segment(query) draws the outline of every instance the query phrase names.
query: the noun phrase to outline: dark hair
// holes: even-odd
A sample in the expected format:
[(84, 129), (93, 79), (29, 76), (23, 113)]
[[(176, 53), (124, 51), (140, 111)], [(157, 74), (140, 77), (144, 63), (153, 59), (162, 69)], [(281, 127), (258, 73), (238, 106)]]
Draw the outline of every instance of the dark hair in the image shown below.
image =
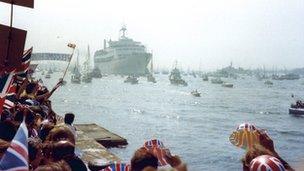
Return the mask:
[(35, 114), (32, 112), (28, 111), (28, 113), (27, 113), (25, 118), (25, 122), (28, 126), (32, 126), (34, 124), (35, 120)]
[(74, 157), (75, 153), (74, 155), (75, 148), (74, 144), (73, 144), (70, 142), (65, 140), (63, 141), (59, 141), (53, 144), (52, 157), (55, 161), (56, 161), (60, 160)]
[(158, 165), (158, 160), (154, 155), (149, 152), (143, 147), (139, 149), (134, 153), (134, 154), (131, 160), (131, 171), (141, 171), (145, 168), (149, 166), (153, 168), (157, 169)]
[(50, 162), (44, 165), (42, 165), (36, 168), (35, 171), (71, 171), (71, 169), (68, 164), (64, 161), (62, 160), (63, 161), (54, 162)]
[(15, 113), (14, 120), (18, 122), (22, 122), (24, 117), (24, 112), (19, 110)]
[(16, 127), (13, 123), (12, 121), (3, 121), (5, 122), (1, 122), (0, 125), (0, 139), (7, 141), (11, 141), (14, 137), (16, 133)]
[(29, 138), (28, 143), (29, 160), (30, 162), (34, 160), (36, 158), (37, 154), (40, 151), (38, 150), (42, 150), (42, 145), (40, 140), (36, 138)]
[(33, 93), (33, 92), (35, 89), (37, 85), (37, 84), (33, 82), (31, 83), (30, 83), (27, 85), (25, 90), (27, 94), (29, 94)]
[(10, 111), (8, 110), (3, 110), (2, 114), (0, 116), (1, 119), (0, 120), (2, 122), (8, 119), (11, 119), (12, 115)]
[(71, 130), (66, 126), (55, 126), (49, 133), (48, 138), (47, 136), (46, 140), (54, 142), (59, 142), (57, 141), (65, 140), (69, 141), (73, 144), (75, 144), (75, 137)]
[(54, 128), (54, 124), (50, 122), (46, 123), (45, 122), (42, 126), (41, 124), (41, 128), (39, 133), (39, 137), (42, 141), (43, 142), (44, 142), (46, 138), (49, 134), (50, 131)]
[(67, 124), (71, 125), (74, 121), (75, 115), (72, 113), (66, 113), (64, 118), (64, 122)]
[(1, 159), (3, 155), (7, 150), (7, 149), (10, 145), (10, 142), (5, 141), (1, 139), (0, 140), (0, 159)]

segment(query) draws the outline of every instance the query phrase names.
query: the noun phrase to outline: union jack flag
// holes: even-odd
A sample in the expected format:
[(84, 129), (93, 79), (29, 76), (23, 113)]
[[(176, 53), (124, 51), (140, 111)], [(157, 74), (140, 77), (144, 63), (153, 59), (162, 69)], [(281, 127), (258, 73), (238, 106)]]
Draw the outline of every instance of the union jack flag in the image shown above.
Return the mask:
[(166, 150), (167, 150), (164, 145), (162, 141), (156, 139), (152, 139), (154, 140), (147, 141), (144, 143), (144, 147), (156, 157), (158, 158), (158, 162), (159, 166), (163, 166), (168, 164), (165, 158), (165, 156), (167, 152)]
[(121, 163), (117, 162), (119, 163), (113, 163), (109, 165), (109, 166), (104, 169), (100, 170), (103, 171), (128, 171), (132, 170), (130, 168), (130, 164)]
[(6, 109), (10, 109), (16, 106), (15, 105), (15, 104), (17, 100), (16, 95), (15, 93), (10, 93), (12, 94), (7, 94), (4, 101), (3, 108)]
[(8, 92), (13, 81), (13, 78), (14, 72), (10, 72), (10, 73), (5, 74), (2, 76), (0, 76), (0, 98), (3, 98), (7, 93)]
[(15, 84), (14, 79), (12, 79), (6, 92), (6, 95), (3, 97), (1, 98), (0, 96), (0, 113), (1, 113), (3, 109), (10, 109), (14, 107), (15, 107), (15, 102), (17, 101), (16, 94), (16, 88), (17, 90), (16, 83)]
[(28, 157), (28, 131), (24, 121), (23, 121), (10, 145), (10, 146), (4, 154), (0, 162), (0, 170), (15, 171), (27, 171), (29, 170)]
[(31, 48), (24, 52), (22, 59), (22, 63), (21, 66), (17, 68), (16, 73), (16, 80), (18, 84), (21, 84), (26, 77), (30, 67), (30, 61), (32, 53), (33, 48)]

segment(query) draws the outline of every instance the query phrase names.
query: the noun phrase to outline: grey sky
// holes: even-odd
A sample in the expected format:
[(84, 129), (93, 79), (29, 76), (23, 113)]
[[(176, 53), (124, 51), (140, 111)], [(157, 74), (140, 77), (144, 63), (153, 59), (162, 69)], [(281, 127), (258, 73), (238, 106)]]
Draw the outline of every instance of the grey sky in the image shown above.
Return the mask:
[[(86, 46), (90, 44), (92, 54), (103, 45), (103, 38), (115, 40), (119, 37), (118, 31), (123, 24), (127, 24), (128, 36), (135, 40), (143, 42), (154, 54), (155, 67), (171, 67), (175, 59), (185, 69), (191, 67), (197, 70), (200, 62), (202, 69), (214, 69), (228, 65), (232, 60), (235, 65), (245, 67), (260, 67), (264, 65), (269, 68), (276, 66), (280, 68), (303, 67), (304, 49), (304, 0), (298, 0), (178, 0), (155, 0), (151, 1), (139, 0), (36, 0), (34, 9), (16, 7), (14, 26), (28, 30), (27, 43), (26, 47), (33, 46), (35, 52), (69, 52), (66, 46), (67, 42), (75, 42), (82, 51), (86, 51)], [(0, 22), (8, 24), (9, 6), (1, 3), (0, 10)]]

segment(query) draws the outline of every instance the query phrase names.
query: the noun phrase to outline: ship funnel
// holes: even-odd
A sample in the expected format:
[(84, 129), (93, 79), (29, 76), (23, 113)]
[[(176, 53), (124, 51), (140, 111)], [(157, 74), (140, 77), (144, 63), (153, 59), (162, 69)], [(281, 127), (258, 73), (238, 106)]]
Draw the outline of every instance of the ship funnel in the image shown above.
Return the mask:
[(106, 49), (106, 39), (104, 39), (103, 47), (104, 46), (103, 48)]

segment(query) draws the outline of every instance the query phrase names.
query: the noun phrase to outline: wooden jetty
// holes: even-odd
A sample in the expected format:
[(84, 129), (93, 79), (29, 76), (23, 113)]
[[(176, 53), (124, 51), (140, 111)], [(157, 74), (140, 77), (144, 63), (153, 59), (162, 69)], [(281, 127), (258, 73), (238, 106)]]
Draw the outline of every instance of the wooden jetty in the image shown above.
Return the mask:
[(80, 151), (80, 157), (87, 163), (90, 161), (96, 160), (97, 159), (104, 160), (105, 164), (106, 162), (115, 161), (120, 161), (119, 157), (118, 157), (111, 153), (106, 149), (109, 147), (114, 147), (128, 144), (126, 139), (123, 138), (118, 135), (111, 132), (106, 129), (99, 126), (95, 124), (75, 124), (74, 126), (76, 127), (77, 131), (77, 136), (76, 147), (81, 150)]
[(128, 144), (126, 139), (114, 133), (113, 133), (106, 129), (95, 124), (77, 124), (79, 125), (75, 125), (78, 129), (83, 131), (88, 137), (92, 138), (96, 141), (102, 145), (107, 148), (115, 147), (119, 147), (124, 146)]

